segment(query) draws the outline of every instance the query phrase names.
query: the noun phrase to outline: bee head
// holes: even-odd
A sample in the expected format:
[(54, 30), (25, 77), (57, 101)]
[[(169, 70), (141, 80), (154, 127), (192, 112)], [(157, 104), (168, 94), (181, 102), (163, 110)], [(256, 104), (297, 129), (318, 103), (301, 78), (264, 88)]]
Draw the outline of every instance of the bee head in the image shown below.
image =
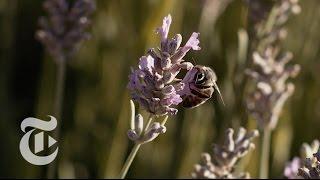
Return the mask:
[(223, 104), (224, 104), (224, 100), (223, 99), (220, 91), (218, 86), (216, 82), (217, 81), (217, 77), (214, 71), (209, 67), (197, 65), (197, 66), (193, 67), (197, 69), (197, 70), (195, 74), (194, 79), (195, 84), (204, 87), (212, 87), (216, 89), (221, 99)]
[(211, 68), (203, 66), (198, 65), (194, 67), (196, 69), (196, 73), (194, 75), (194, 79), (193, 79), (196, 85), (209, 86), (214, 86), (215, 83), (217, 79), (217, 77), (215, 73)]

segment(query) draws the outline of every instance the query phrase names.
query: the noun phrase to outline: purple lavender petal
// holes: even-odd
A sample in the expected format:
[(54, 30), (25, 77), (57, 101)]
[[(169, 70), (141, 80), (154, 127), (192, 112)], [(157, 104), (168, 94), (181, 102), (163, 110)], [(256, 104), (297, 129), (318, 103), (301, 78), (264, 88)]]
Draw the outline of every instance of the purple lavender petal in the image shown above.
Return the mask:
[(131, 90), (140, 90), (138, 91), (142, 90), (143, 86), (140, 81), (139, 77), (141, 77), (142, 73), (140, 70), (133, 70), (131, 74), (129, 76), (129, 82), (127, 87)]
[(298, 170), (301, 166), (301, 162), (300, 158), (296, 157), (293, 160), (287, 164), (284, 171), (284, 176), (290, 179), (296, 179), (299, 177), (297, 176)]
[(181, 103), (182, 101), (182, 97), (181, 99), (180, 95), (176, 94), (175, 95), (171, 97), (171, 102), (172, 104), (177, 105)]
[(186, 44), (183, 48), (185, 48), (186, 51), (188, 51), (192, 48), (194, 50), (201, 50), (200, 46), (199, 45), (200, 42), (198, 38), (200, 34), (201, 33), (197, 33), (193, 32), (193, 33), (189, 39)]
[(137, 82), (136, 77), (137, 77), (135, 73), (136, 72), (132, 72), (129, 76), (129, 84), (128, 82), (127, 88), (129, 88), (131, 90), (135, 90), (136, 88), (136, 84)]
[(173, 105), (177, 105), (182, 102), (182, 99), (178, 93), (177, 95), (175, 91), (171, 94), (169, 94), (171, 95), (167, 97), (163, 99), (162, 98), (161, 105), (169, 106)]
[(152, 69), (154, 68), (154, 59), (149, 55), (147, 56), (142, 56), (140, 59), (139, 65), (139, 69), (148, 71), (148, 72), (152, 73)]
[(161, 38), (161, 42), (165, 42), (167, 39), (170, 27), (172, 20), (170, 13), (169, 15), (164, 18), (163, 21), (162, 27), (158, 28), (157, 29), (156, 31), (159, 35), (160, 33)]
[(201, 49), (199, 45), (200, 42), (198, 38), (200, 33), (198, 33), (194, 32), (189, 39), (186, 44), (175, 53), (171, 59), (173, 63), (177, 63), (182, 61), (182, 59), (190, 49), (196, 50), (200, 50)]

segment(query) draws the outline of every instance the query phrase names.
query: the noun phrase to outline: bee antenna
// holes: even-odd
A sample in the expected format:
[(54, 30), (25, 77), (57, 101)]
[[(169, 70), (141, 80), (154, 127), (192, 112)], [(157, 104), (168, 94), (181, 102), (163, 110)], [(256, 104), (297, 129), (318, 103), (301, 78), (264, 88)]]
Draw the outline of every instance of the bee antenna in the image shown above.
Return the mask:
[(217, 91), (218, 91), (220, 98), (221, 99), (224, 106), (225, 106), (225, 104), (221, 93), (217, 84), (215, 83), (214, 82), (214, 86)]

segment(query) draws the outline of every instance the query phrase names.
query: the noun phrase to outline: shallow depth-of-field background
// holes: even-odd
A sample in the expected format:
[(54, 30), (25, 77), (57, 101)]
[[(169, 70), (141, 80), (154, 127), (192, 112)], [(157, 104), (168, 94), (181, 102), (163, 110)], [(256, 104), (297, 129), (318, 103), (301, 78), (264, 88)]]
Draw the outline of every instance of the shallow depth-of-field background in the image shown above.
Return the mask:
[[(248, 29), (247, 7), (243, 1), (234, 0), (225, 8), (218, 9), (222, 14), (217, 13), (217, 1), (193, 0), (97, 0), (97, 9), (94, 14), (91, 29), (92, 39), (83, 43), (79, 53), (68, 63), (62, 125), (62, 136), (59, 142), (59, 177), (117, 177), (132, 145), (127, 138), (126, 133), (129, 127), (129, 117), (130, 111), (128, 91), (126, 87), (131, 66), (136, 66), (139, 58), (150, 47), (158, 47), (159, 39), (154, 29), (162, 24), (162, 18), (170, 13), (173, 19), (170, 35), (181, 33), (185, 41), (194, 30), (200, 32), (200, 45), (203, 50), (190, 52), (185, 59), (213, 67), (218, 77), (218, 82), (226, 104), (225, 108), (215, 93), (213, 99), (198, 108), (187, 110), (180, 108), (178, 115), (169, 117), (166, 133), (153, 142), (143, 146), (139, 152), (129, 172), (127, 177), (144, 178), (174, 178), (189, 177), (194, 164), (198, 162), (201, 152), (210, 150), (212, 142), (220, 142), (226, 128), (243, 126), (252, 129), (256, 127), (256, 122), (247, 113), (245, 106), (246, 95), (239, 85), (243, 79), (245, 68), (242, 61), (238, 56), (238, 35)], [(45, 14), (42, 8), (42, 0), (0, 0), (0, 177), (41, 177), (44, 168), (31, 165), (24, 160), (19, 152), (19, 142), (23, 134), (20, 128), (21, 121), (27, 117), (36, 117), (42, 119), (48, 119), (47, 115), (52, 113), (56, 66), (41, 44), (35, 40), (34, 34), (38, 27), (37, 22), (38, 17)], [(301, 65), (301, 72), (293, 82), (296, 86), (294, 94), (286, 103), (278, 125), (273, 134), (271, 148), (271, 177), (281, 177), (285, 162), (299, 153), (300, 144), (319, 138), (320, 116), (320, 10), (320, 0), (300, 0), (302, 10), (299, 15), (291, 16), (287, 25), (288, 35), (282, 47), (294, 53), (293, 62)], [(239, 165), (243, 168), (247, 168), (252, 177), (257, 177), (259, 158), (259, 137), (256, 141), (257, 148), (244, 158)]]

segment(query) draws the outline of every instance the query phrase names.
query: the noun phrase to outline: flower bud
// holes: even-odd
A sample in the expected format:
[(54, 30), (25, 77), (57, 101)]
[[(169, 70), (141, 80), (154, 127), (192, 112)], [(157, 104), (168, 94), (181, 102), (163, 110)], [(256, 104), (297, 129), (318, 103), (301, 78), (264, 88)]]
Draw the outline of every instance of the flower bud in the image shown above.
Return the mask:
[(137, 141), (139, 139), (139, 135), (133, 130), (129, 129), (131, 130), (128, 130), (127, 134), (129, 139), (133, 141)]
[(141, 133), (143, 129), (143, 118), (141, 114), (137, 114), (139, 115), (136, 115), (135, 120), (135, 129), (134, 129), (136, 133), (140, 136)]
[(189, 70), (193, 68), (194, 66), (192, 63), (188, 62), (184, 62), (179, 65), (179, 66), (182, 70), (183, 69)]
[(168, 53), (172, 55), (177, 51), (181, 44), (182, 40), (182, 36), (180, 34), (176, 34), (173, 39), (170, 40), (168, 44)]
[(146, 143), (154, 140), (158, 135), (166, 132), (166, 127), (162, 125), (158, 122), (154, 122), (156, 123), (153, 123), (149, 129), (147, 130), (145, 134), (140, 140), (141, 143)]

